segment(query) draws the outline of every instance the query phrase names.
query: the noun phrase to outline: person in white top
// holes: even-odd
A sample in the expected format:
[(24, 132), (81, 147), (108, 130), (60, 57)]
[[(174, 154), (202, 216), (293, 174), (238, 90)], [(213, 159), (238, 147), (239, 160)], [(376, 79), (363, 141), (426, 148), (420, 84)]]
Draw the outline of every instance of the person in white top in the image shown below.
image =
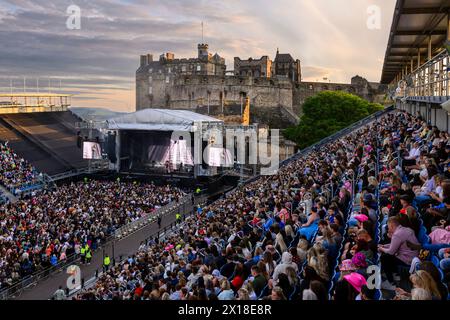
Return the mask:
[(404, 158), (407, 160), (416, 160), (420, 155), (420, 147), (418, 142), (415, 142), (409, 152), (409, 155), (406, 157)]

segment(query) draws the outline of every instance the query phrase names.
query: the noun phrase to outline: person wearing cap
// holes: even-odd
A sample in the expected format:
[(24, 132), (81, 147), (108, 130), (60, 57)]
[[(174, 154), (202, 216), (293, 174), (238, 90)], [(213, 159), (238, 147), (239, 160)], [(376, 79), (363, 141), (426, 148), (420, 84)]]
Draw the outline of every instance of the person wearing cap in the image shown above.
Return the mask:
[(340, 301), (344, 302), (356, 300), (360, 294), (363, 286), (367, 284), (366, 280), (361, 274), (354, 272), (346, 275), (340, 280), (336, 283), (334, 295), (333, 297), (335, 301), (339, 302)]
[(352, 259), (344, 259), (340, 265), (339, 264), (340, 277), (343, 278), (344, 276), (356, 271), (357, 269), (357, 267), (353, 264)]
[(364, 276), (359, 273), (355, 272), (353, 272), (343, 277), (354, 289), (358, 294), (358, 296), (361, 292), (363, 286), (368, 284)]

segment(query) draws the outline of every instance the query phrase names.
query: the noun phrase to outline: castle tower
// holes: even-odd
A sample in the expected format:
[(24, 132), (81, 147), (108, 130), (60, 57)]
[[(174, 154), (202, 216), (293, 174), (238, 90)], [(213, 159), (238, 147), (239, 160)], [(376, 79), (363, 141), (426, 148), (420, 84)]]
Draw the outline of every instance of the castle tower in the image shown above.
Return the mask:
[(209, 54), (208, 52), (208, 48), (209, 48), (208, 44), (198, 44), (198, 58), (201, 59), (207, 59)]

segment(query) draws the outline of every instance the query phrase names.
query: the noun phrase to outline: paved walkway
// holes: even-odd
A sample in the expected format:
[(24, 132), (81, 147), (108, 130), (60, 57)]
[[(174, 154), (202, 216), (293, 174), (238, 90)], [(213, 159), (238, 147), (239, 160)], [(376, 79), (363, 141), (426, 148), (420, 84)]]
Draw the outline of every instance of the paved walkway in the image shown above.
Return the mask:
[[(66, 289), (66, 282), (69, 276), (64, 269), (59, 272), (50, 276), (49, 278), (40, 282), (35, 286), (25, 290), (14, 298), (14, 300), (49, 300), (60, 285), (61, 286)], [(114, 247), (114, 255), (117, 263), (121, 255), (125, 259), (130, 255), (134, 254), (138, 249), (142, 241), (152, 236), (156, 235), (158, 231), (158, 226), (156, 222), (148, 225), (127, 237), (115, 242)], [(88, 265), (81, 265), (77, 262), (81, 269), (81, 277), (87, 281), (95, 276), (96, 271), (102, 272), (103, 253), (101, 248), (93, 254), (92, 262)], [(175, 212), (162, 217), (161, 229), (170, 226), (175, 220)], [(112, 244), (109, 244), (104, 247), (105, 252), (110, 256), (112, 261), (113, 255), (112, 250), (113, 252)], [(185, 213), (187, 214), (193, 211), (193, 207), (189, 202), (185, 207)]]

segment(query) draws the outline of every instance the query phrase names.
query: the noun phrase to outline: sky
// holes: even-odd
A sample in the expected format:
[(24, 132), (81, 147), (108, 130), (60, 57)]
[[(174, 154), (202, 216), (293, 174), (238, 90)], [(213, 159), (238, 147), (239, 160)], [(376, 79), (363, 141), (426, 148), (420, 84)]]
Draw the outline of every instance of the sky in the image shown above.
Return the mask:
[[(23, 92), (24, 80), (28, 92), (36, 91), (39, 83), (39, 90), (74, 94), (73, 105), (84, 107), (98, 107), (130, 112), (135, 110), (135, 74), (141, 54), (152, 53), (157, 57), (164, 52), (174, 52), (176, 57), (196, 57), (197, 45), (202, 39), (201, 22), (204, 22), (204, 42), (208, 43), (212, 53), (217, 53), (226, 59), (227, 69), (233, 70), (233, 57), (238, 56), (244, 59), (266, 55), (273, 59), (277, 49), (301, 60), (304, 81), (321, 81), (325, 78), (332, 82), (349, 83), (351, 77), (357, 74), (375, 82), (379, 82), (396, 0), (171, 0), (0, 0), (0, 91), (9, 92), (12, 83), (14, 92)], [(70, 18), (66, 8), (75, 4), (80, 10), (80, 29), (68, 28), (66, 22)], [(375, 5), (380, 11), (372, 11)]]

